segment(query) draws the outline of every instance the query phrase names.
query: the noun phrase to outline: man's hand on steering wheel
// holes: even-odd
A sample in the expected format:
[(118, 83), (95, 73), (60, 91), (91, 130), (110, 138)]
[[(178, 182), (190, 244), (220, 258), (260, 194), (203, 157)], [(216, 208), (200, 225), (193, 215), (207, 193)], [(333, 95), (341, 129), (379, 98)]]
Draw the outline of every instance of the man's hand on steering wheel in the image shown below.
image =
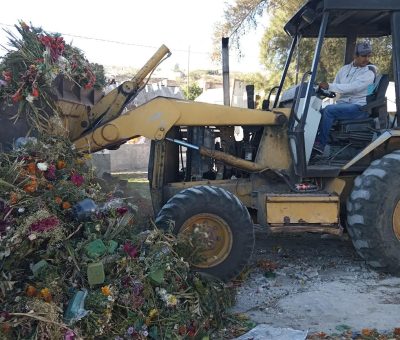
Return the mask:
[(333, 92), (328, 90), (329, 88), (329, 84), (325, 82), (322, 82), (318, 84), (318, 86), (317, 93), (325, 97), (331, 98), (335, 98), (336, 96), (337, 95)]
[(320, 82), (322, 83), (318, 83), (320, 84), (318, 85), (321, 89), (328, 90), (329, 86), (330, 85), (326, 82)]

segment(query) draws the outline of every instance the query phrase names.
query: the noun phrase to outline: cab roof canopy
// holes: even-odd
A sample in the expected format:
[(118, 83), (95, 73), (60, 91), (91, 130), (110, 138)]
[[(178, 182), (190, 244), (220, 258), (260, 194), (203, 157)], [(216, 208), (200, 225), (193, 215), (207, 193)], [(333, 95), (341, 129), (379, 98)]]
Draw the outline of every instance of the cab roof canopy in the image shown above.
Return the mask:
[(329, 11), (329, 18), (325, 37), (346, 37), (349, 35), (354, 35), (360, 37), (377, 37), (391, 35), (391, 12), (396, 11), (400, 11), (400, 0), (309, 0), (288, 22), (283, 29), (292, 37), (298, 34), (304, 37), (318, 37), (323, 11)]

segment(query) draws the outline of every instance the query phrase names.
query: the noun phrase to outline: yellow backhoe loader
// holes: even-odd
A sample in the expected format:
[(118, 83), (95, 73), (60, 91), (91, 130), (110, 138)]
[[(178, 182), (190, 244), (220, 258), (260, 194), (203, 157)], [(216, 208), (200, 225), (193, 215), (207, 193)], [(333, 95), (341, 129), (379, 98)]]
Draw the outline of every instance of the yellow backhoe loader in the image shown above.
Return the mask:
[[(67, 129), (78, 150), (89, 152), (115, 148), (133, 137), (144, 136), (152, 140), (148, 177), (157, 226), (164, 228), (172, 226), (175, 233), (182, 233), (201, 245), (201, 256), (192, 264), (195, 269), (228, 280), (236, 276), (244, 268), (252, 254), (254, 242), (253, 226), (257, 224), (268, 233), (289, 232), (310, 232), (340, 235), (345, 226), (358, 253), (371, 266), (394, 273), (400, 273), (400, 132), (398, 125), (400, 113), (400, 4), (398, 0), (310, 0), (302, 7), (284, 27), (292, 42), (272, 109), (254, 110), (250, 95), (248, 108), (239, 108), (159, 97), (124, 113), (123, 108), (140, 90), (146, 77), (170, 51), (163, 45), (132, 80), (124, 83), (107, 95), (91, 104), (81, 105), (69, 100), (61, 89), (58, 96)], [(321, 51), (325, 38), (333, 37), (346, 39), (345, 63), (351, 61), (357, 38), (370, 38), (391, 36), (397, 111), (392, 117), (387, 112), (385, 94), (388, 78), (384, 75), (380, 78), (375, 90), (368, 98), (369, 117), (361, 121), (338, 121), (331, 135), (330, 155), (315, 162), (309, 160), (321, 117), (320, 111), (325, 97), (332, 94), (317, 91), (315, 84)], [(315, 52), (310, 68), (297, 86), (287, 89), (285, 81), (299, 38), (315, 38)], [(234, 126), (243, 128), (243, 138), (237, 142), (234, 137)]]

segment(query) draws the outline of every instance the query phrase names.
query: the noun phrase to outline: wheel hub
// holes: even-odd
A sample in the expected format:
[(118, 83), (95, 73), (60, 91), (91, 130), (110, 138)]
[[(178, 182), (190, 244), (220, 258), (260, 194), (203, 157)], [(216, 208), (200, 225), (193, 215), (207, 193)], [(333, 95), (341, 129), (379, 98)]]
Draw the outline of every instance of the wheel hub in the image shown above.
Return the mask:
[(400, 241), (400, 202), (399, 200), (394, 210), (393, 217), (393, 229), (396, 236), (399, 241)]
[(189, 238), (194, 245), (195, 249), (199, 249), (199, 259), (194, 261), (193, 265), (200, 268), (209, 268), (217, 265), (224, 261), (228, 256), (232, 248), (233, 238), (231, 230), (225, 220), (216, 215), (207, 213), (203, 213), (192, 216), (181, 227), (180, 232)]

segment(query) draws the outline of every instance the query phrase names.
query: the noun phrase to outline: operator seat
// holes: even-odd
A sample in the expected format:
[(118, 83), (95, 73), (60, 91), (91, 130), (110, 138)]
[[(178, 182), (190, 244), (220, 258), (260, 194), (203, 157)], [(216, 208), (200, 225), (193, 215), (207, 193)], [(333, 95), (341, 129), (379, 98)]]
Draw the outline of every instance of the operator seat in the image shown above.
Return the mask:
[[(376, 75), (372, 93), (366, 97), (367, 103), (363, 108), (363, 110), (369, 112), (369, 117), (361, 119), (339, 120), (334, 124), (329, 143), (342, 145), (351, 143), (354, 147), (362, 147), (371, 142), (375, 131), (379, 128), (379, 130), (388, 128), (389, 122), (387, 108), (386, 92), (389, 84), (389, 76), (386, 74)], [(377, 119), (378, 125), (376, 122)]]

